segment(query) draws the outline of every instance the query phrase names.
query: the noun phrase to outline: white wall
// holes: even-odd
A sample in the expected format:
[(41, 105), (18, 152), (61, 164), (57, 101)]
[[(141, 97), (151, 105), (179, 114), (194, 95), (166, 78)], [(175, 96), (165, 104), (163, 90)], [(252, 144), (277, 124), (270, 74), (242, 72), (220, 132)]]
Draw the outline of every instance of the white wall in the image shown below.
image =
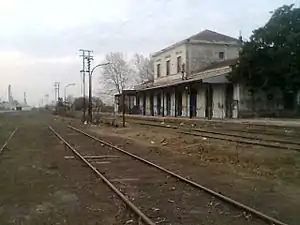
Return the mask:
[(185, 117), (189, 117), (189, 94), (185, 91), (183, 91), (182, 96), (182, 116)]
[(154, 113), (154, 116), (157, 116), (158, 115), (157, 108), (157, 94), (159, 93), (154, 93), (153, 103), (154, 111), (153, 109)]
[(226, 115), (225, 113), (226, 109), (225, 103), (226, 99), (226, 84), (214, 84), (212, 85), (213, 91), (213, 118), (224, 119)]
[(206, 101), (205, 92), (205, 86), (200, 86), (196, 89), (198, 90), (197, 95), (197, 117), (199, 117), (204, 118), (205, 116)]
[[(181, 55), (181, 63), (187, 64), (186, 63), (186, 46), (187, 45), (183, 44), (176, 47), (158, 55), (152, 57), (154, 62), (154, 83), (167, 83), (171, 81), (172, 80), (181, 79), (182, 76), (181, 72), (177, 74), (177, 57)], [(170, 60), (170, 75), (166, 76), (166, 61), (167, 61)], [(157, 77), (157, 64), (160, 64), (160, 77)]]
[(171, 99), (171, 110), (170, 114), (171, 116), (175, 116), (175, 93), (173, 90), (170, 95)]
[(206, 44), (202, 43), (196, 44), (191, 44), (191, 43), (187, 45), (188, 58), (188, 62), (189, 74), (191, 74), (200, 70), (212, 63), (214, 62), (223, 61), (219, 59), (219, 52), (224, 52), (224, 60), (231, 59), (238, 57), (238, 55), (240, 47), (235, 45), (215, 44)]
[(240, 95), (240, 86), (239, 84), (235, 84), (233, 87), (233, 99), (235, 103), (233, 107), (233, 113), (232, 117), (234, 118), (238, 118), (239, 115), (238, 114), (239, 107)]
[(150, 96), (148, 92), (146, 95), (146, 115), (151, 115), (150, 106)]

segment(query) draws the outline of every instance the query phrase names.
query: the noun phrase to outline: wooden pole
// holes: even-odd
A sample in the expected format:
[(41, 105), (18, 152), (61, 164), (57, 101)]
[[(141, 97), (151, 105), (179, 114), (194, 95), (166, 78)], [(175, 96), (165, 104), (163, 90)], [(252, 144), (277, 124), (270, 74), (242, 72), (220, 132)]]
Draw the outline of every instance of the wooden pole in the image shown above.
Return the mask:
[(122, 113), (123, 123), (123, 127), (125, 127), (125, 94), (123, 90), (122, 93)]

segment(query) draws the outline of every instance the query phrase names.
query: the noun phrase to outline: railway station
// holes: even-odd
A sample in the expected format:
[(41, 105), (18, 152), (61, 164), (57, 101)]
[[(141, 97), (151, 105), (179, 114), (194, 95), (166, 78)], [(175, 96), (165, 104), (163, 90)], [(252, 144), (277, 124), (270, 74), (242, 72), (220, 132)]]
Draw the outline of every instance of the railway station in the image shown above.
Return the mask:
[(1, 20), (0, 55), (1, 80), (0, 85), (0, 225), (300, 225), (300, 6), (285, 0), (263, 1), (182, 1), (178, 0), (156, 1), (115, 0), (57, 1), (26, 1), (25, 5), (16, 0), (1, 2), (0, 13)]
[[(281, 117), (285, 116), (292, 117), (298, 113), (297, 109), (300, 104), (300, 90), (293, 96), (283, 96), (282, 92), (278, 89), (274, 88), (267, 91), (262, 91), (253, 94), (250, 90), (250, 88), (238, 83), (232, 83), (228, 77), (229, 73), (232, 71), (232, 67), (238, 63), (238, 55), (242, 46), (241, 37), (238, 39), (231, 37), (209, 30), (205, 30), (188, 38), (173, 44), (151, 55), (153, 62), (154, 80), (136, 86), (134, 90), (124, 90), (126, 114), (137, 114), (151, 116), (161, 116), (197, 118), (216, 119), (233, 119), (254, 117), (258, 115), (263, 116), (270, 116)], [(120, 113), (122, 110), (122, 95), (118, 93), (115, 97), (115, 111)]]

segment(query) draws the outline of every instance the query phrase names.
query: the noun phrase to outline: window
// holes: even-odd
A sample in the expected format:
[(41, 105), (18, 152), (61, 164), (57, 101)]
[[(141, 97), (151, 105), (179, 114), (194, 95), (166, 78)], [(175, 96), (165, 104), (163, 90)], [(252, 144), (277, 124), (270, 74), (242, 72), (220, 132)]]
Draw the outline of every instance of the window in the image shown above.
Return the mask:
[(224, 58), (224, 52), (219, 52), (219, 59), (223, 60)]
[(170, 60), (169, 60), (167, 61), (166, 62), (166, 75), (170, 75)]
[(181, 56), (178, 56), (177, 59), (177, 73), (180, 73), (181, 71)]
[(157, 64), (157, 69), (156, 67), (157, 71), (157, 77), (160, 77), (160, 64)]

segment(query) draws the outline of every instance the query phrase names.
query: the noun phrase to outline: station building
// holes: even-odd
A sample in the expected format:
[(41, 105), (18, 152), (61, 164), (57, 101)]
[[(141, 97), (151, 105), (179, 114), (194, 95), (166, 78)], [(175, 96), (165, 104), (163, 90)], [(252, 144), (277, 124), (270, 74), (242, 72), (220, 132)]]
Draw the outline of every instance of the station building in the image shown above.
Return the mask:
[[(242, 114), (244, 115), (251, 111), (253, 99), (250, 98), (248, 89), (238, 84), (233, 84), (228, 80), (227, 76), (231, 71), (231, 66), (237, 63), (240, 47), (241, 49), (241, 40), (209, 30), (205, 30), (186, 39), (171, 45), (153, 54), (152, 59), (154, 63), (154, 81), (144, 83), (135, 87), (135, 90), (130, 90), (124, 91), (125, 97), (126, 113), (154, 116), (191, 117), (214, 119), (239, 118)], [(282, 97), (276, 90), (272, 92), (272, 98), (264, 97), (260, 102), (260, 110), (268, 110), (271, 108), (275, 110), (282, 108)], [(121, 95), (115, 95), (116, 110), (120, 111)]]

